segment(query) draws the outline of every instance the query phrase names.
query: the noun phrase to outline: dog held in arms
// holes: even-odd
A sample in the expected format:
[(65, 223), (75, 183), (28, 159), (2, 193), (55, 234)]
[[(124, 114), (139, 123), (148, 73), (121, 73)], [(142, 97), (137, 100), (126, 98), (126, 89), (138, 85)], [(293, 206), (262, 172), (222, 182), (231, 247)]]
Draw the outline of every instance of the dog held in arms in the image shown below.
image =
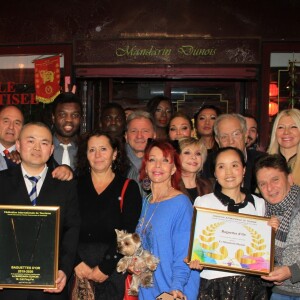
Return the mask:
[(118, 252), (125, 256), (119, 260), (117, 267), (117, 271), (125, 273), (130, 265), (136, 273), (132, 273), (132, 280), (128, 294), (133, 296), (137, 296), (139, 288), (139, 286), (146, 287), (152, 286), (153, 282), (153, 273), (156, 269), (159, 262), (159, 259), (154, 256), (148, 251), (143, 249), (141, 245), (141, 241), (139, 235), (136, 233), (127, 233), (126, 231), (120, 230), (115, 229), (117, 236), (117, 242)]

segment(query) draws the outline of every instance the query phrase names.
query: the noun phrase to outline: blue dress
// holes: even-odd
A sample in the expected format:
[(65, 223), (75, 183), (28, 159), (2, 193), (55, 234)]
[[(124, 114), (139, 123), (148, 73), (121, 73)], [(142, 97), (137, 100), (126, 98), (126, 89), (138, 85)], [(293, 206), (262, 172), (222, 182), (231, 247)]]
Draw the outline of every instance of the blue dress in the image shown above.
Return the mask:
[(193, 300), (197, 298), (200, 281), (199, 276), (199, 272), (195, 270), (191, 271), (187, 264), (183, 261), (186, 256), (187, 258), (190, 235), (191, 225), (193, 210), (192, 204), (187, 196), (180, 194), (170, 199), (156, 203), (150, 203), (146, 197), (143, 202), (143, 207), (140, 219), (136, 231), (141, 237), (143, 247), (161, 260), (154, 274), (154, 282), (153, 287), (146, 288), (140, 287), (139, 294), (139, 300), (147, 300), (154, 299), (160, 294), (164, 292), (169, 292), (173, 290), (180, 290), (186, 295), (188, 300)]

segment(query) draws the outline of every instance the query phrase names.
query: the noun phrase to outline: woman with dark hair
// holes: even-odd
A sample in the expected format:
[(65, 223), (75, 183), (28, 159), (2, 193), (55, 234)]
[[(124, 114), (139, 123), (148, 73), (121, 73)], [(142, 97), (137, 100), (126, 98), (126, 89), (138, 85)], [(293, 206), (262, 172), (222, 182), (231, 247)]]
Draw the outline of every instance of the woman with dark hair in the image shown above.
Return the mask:
[(141, 181), (147, 177), (151, 182), (151, 194), (144, 199), (142, 211), (136, 231), (141, 237), (143, 247), (160, 259), (160, 263), (154, 273), (154, 278), (153, 287), (147, 288), (140, 288), (139, 293), (139, 300), (144, 300), (155, 299), (163, 292), (168, 292), (172, 294), (174, 298), (178, 297), (183, 300), (185, 295), (190, 300), (196, 299), (199, 282), (199, 272), (190, 270), (184, 262), (188, 249), (193, 209), (190, 201), (187, 196), (181, 193), (179, 189), (179, 185), (181, 170), (179, 157), (172, 145), (165, 141), (155, 140), (147, 146), (143, 160), (140, 175)]
[[(122, 300), (124, 295), (125, 279), (124, 275), (116, 272), (116, 266), (120, 256), (116, 251), (116, 238), (115, 229), (124, 230), (128, 232), (134, 232), (136, 226), (140, 215), (142, 203), (138, 185), (134, 180), (129, 181), (128, 186), (124, 188), (127, 179), (119, 175), (122, 162), (121, 149), (119, 145), (120, 140), (98, 130), (90, 134), (86, 135), (84, 141), (80, 143), (80, 148), (78, 160), (79, 164), (78, 167), (80, 174), (78, 181), (78, 193), (81, 218), (81, 228), (79, 242), (77, 263), (74, 270), (77, 277), (82, 280), (87, 280), (93, 283), (96, 300), (107, 299)], [(121, 208), (120, 201), (123, 194), (123, 204)]]
[(221, 110), (217, 107), (213, 105), (203, 105), (199, 110), (194, 116), (194, 121), (197, 137), (202, 140), (208, 151), (208, 152), (215, 151), (218, 149), (218, 145), (216, 141), (215, 140), (213, 129), (216, 118), (221, 114)]
[[(251, 194), (242, 187), (243, 179), (245, 172), (245, 161), (243, 153), (239, 149), (231, 147), (225, 147), (217, 151), (214, 163), (214, 173), (217, 181), (215, 187), (214, 193), (208, 194), (197, 198), (194, 204), (195, 206), (237, 213), (261, 216), (265, 216), (265, 203), (263, 199)], [(259, 299), (268, 299), (266, 287), (262, 283), (261, 277), (256, 276), (246, 275), (230, 272), (207, 269), (200, 265), (199, 261), (195, 260), (190, 263), (190, 267), (202, 270), (200, 274), (201, 279), (198, 299), (220, 300), (227, 299), (242, 299), (246, 300)]]
[(187, 115), (182, 112), (176, 112), (172, 117), (169, 124), (168, 129), (168, 133), (170, 141), (179, 140), (184, 137), (191, 137), (193, 134), (193, 125), (191, 120)]
[(156, 137), (160, 139), (166, 139), (168, 135), (167, 132), (167, 128), (172, 115), (173, 115), (173, 108), (171, 100), (167, 97), (161, 96), (157, 96), (151, 99), (150, 99), (148, 103), (147, 104), (147, 110), (151, 115), (153, 117), (156, 129)]

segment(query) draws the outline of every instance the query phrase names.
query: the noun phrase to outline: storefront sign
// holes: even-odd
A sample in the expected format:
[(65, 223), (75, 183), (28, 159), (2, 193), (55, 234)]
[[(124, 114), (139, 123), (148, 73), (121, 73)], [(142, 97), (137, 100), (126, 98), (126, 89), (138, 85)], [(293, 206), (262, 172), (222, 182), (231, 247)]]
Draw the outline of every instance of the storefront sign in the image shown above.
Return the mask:
[(0, 82), (0, 106), (5, 105), (20, 105), (18, 104), (25, 105), (31, 105), (38, 104), (38, 102), (36, 102), (36, 98), (35, 93), (22, 93), (18, 92), (16, 83), (11, 81), (9, 82)]
[(153, 64), (155, 63), (160, 64), (232, 64), (236, 65), (241, 64), (259, 64), (260, 60), (260, 39), (203, 39), (199, 40), (195, 39), (142, 39), (95, 40), (78, 40), (75, 44), (75, 64), (79, 65), (91, 63), (96, 64), (113, 64), (117, 65), (122, 64), (138, 64), (142, 63)]

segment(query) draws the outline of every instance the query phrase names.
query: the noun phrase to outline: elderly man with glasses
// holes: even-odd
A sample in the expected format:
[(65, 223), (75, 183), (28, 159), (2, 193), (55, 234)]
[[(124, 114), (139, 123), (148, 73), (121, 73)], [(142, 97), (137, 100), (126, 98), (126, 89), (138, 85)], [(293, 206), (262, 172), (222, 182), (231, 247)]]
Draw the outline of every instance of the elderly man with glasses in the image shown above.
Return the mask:
[[(221, 114), (216, 120), (214, 124), (214, 128), (215, 138), (220, 148), (231, 146), (240, 149), (244, 153), (246, 162), (246, 172), (244, 178), (243, 186), (253, 193), (256, 188), (256, 181), (253, 175), (253, 170), (256, 159), (264, 153), (254, 150), (246, 149), (247, 130), (247, 126), (246, 121), (244, 117), (238, 114)], [(203, 175), (207, 178), (214, 178), (213, 173), (212, 166), (214, 158), (214, 153), (211, 153), (208, 157), (204, 166)]]

